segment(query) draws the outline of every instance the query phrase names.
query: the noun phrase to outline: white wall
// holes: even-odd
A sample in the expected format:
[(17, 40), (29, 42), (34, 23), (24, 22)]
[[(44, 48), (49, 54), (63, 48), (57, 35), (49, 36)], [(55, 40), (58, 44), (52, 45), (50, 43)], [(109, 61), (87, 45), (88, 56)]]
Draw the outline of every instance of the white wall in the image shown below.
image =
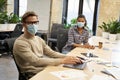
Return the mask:
[(52, 27), (53, 22), (54, 23), (58, 23), (61, 24), (62, 22), (62, 14), (63, 4), (63, 0), (50, 0), (52, 1), (51, 4), (52, 2), (51, 10), (51, 14), (50, 27), (50, 31)]
[(49, 28), (49, 23), (50, 9), (50, 1), (52, 0), (28, 0), (27, 6), (28, 4), (27, 9), (27, 11), (33, 11), (37, 13), (39, 17), (39, 23), (40, 21), (39, 25), (39, 29), (42, 30), (48, 30)]
[(63, 0), (52, 0), (52, 4), (51, 15), (51, 23), (61, 23), (62, 21), (62, 14), (63, 4)]

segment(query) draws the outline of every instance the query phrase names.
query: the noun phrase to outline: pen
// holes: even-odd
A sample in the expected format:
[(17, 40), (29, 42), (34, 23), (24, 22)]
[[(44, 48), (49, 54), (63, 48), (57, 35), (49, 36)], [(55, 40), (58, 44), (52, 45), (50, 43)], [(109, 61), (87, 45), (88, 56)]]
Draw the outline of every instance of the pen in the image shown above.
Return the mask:
[(111, 76), (116, 80), (118, 79), (113, 75), (110, 73), (106, 71), (100, 71), (103, 73)]

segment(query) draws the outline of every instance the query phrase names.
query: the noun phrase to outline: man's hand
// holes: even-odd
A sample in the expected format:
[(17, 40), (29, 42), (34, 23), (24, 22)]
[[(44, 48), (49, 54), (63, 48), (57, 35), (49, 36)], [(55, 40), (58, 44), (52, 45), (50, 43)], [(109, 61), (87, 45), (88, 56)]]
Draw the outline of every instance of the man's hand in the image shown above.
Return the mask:
[(62, 65), (63, 64), (73, 64), (82, 63), (82, 59), (81, 61), (78, 57), (68, 56), (64, 58), (61, 60)]

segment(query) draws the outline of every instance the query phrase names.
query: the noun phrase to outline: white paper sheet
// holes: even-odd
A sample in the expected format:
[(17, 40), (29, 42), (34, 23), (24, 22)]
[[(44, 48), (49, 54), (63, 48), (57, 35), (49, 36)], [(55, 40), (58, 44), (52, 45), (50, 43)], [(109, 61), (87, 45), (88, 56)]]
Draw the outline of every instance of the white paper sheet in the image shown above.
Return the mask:
[(94, 74), (90, 80), (115, 80), (111, 78), (112, 77), (106, 76), (95, 75)]
[(61, 79), (59, 80), (84, 80), (85, 76), (87, 76), (84, 72), (80, 70), (75, 70), (72, 69), (68, 70), (58, 71), (50, 72), (50, 73), (55, 76), (59, 78)]
[(113, 75), (116, 79), (120, 80), (120, 68), (109, 68), (105, 70), (107, 71)]
[(111, 64), (111, 61), (106, 60), (101, 58), (95, 58), (91, 60), (99, 64)]

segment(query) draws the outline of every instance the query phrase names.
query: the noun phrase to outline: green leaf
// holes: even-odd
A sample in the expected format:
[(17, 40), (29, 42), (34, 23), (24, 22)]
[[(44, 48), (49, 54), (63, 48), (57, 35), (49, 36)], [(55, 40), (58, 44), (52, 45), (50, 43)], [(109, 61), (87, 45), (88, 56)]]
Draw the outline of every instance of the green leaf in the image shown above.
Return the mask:
[(2, 12), (6, 11), (7, 0), (0, 0), (0, 12)]
[(17, 23), (21, 21), (21, 18), (15, 14), (11, 13), (9, 16), (7, 13), (8, 12), (4, 12), (0, 13), (0, 24), (11, 23)]

